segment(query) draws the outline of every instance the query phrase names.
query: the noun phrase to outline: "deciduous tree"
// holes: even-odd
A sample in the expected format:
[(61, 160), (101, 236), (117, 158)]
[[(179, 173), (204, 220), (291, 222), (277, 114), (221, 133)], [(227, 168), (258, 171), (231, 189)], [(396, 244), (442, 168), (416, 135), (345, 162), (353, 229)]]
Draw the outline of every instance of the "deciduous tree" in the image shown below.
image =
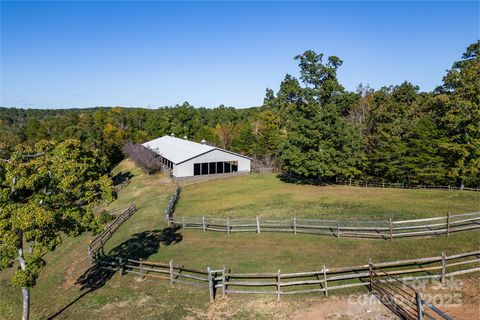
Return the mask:
[(99, 228), (91, 209), (92, 205), (101, 199), (113, 200), (114, 192), (111, 180), (106, 174), (108, 167), (107, 159), (95, 150), (85, 148), (80, 141), (68, 140), (58, 144), (50, 142), (39, 142), (33, 147), (18, 146), (9, 159), (0, 160), (0, 268), (13, 267), (15, 258), (19, 266), (12, 279), (13, 285), (22, 288), (23, 298), (23, 319), (29, 319), (29, 288), (35, 285), (37, 279), (45, 263), (42, 257), (61, 243), (62, 235), (75, 236), (86, 230), (95, 230)]

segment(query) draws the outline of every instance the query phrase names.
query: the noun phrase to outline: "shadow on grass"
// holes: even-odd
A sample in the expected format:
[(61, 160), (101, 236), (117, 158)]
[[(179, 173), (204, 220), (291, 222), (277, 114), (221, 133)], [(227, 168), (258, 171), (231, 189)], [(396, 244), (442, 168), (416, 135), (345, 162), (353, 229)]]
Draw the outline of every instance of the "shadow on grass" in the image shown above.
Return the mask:
[(133, 178), (133, 174), (127, 171), (128, 172), (120, 172), (118, 173), (112, 178), (114, 186), (120, 185), (121, 184), (127, 181), (132, 178)]
[(324, 186), (329, 185), (334, 183), (334, 180), (331, 180), (319, 178), (307, 178), (290, 174), (278, 174), (277, 177), (278, 178), (283, 182), (296, 184), (305, 185), (309, 185)]
[(104, 286), (113, 276), (119, 269), (113, 264), (118, 262), (120, 257), (124, 262), (128, 259), (136, 260), (145, 259), (158, 252), (162, 245), (168, 246), (182, 241), (183, 237), (178, 231), (179, 227), (168, 227), (161, 230), (159, 229), (143, 231), (132, 235), (132, 237), (112, 249), (109, 254), (98, 257), (96, 262), (83, 273), (76, 281), (76, 285), (80, 286), (80, 290), (86, 290), (72, 301), (47, 318), (54, 319), (87, 294), (96, 290)]

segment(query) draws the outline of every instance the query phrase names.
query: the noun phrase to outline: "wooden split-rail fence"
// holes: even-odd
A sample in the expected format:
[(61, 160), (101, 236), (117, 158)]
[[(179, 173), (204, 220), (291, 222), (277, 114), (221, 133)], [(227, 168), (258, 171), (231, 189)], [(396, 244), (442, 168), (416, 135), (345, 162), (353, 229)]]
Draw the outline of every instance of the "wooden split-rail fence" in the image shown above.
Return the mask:
[[(114, 220), (98, 235), (91, 241), (87, 249), (89, 257), (93, 260), (95, 259), (97, 255), (103, 253), (103, 248), (105, 244), (111, 237), (114, 233), (120, 226), (124, 222), (136, 212), (136, 207), (134, 203), (133, 203), (125, 209), (121, 209), (122, 213), (118, 214)], [(116, 211), (119, 212), (118, 208)]]
[(407, 320), (440, 319), (453, 320), (453, 318), (437, 307), (422, 298), (422, 293), (417, 290), (402, 279), (383, 270), (370, 263), (370, 272), (369, 291), (374, 295), (390, 310), (401, 319)]
[(444, 186), (430, 185), (416, 185), (405, 183), (393, 183), (382, 181), (356, 180), (354, 179), (337, 179), (336, 183), (347, 186), (369, 187), (382, 188), (389, 188), (412, 189), (428, 189), (433, 190), (456, 191), (469, 191), (480, 192), (480, 187), (461, 187), (449, 185)]
[(242, 232), (253, 232), (257, 233), (268, 232), (279, 232), (327, 235), (338, 237), (384, 239), (389, 239), (409, 237), (440, 236), (448, 236), (452, 233), (480, 229), (480, 212), (453, 214), (448, 213), (443, 216), (405, 220), (395, 220), (391, 219), (385, 220), (342, 220), (308, 219), (295, 217), (287, 219), (279, 219), (255, 217), (251, 218), (218, 218), (202, 216), (196, 217), (174, 216), (175, 205), (180, 197), (181, 188), (177, 187), (165, 211), (165, 219), (169, 224), (188, 229), (196, 229), (207, 231), (231, 233)]
[(331, 268), (324, 265), (315, 271), (284, 273), (280, 271), (267, 273), (238, 273), (224, 267), (216, 268), (197, 269), (178, 264), (171, 261), (167, 263), (152, 261), (127, 259), (109, 260), (97, 261), (101, 266), (107, 268), (113, 268), (123, 274), (128, 273), (135, 274), (141, 278), (151, 278), (169, 281), (171, 285), (180, 284), (208, 289), (211, 301), (214, 301), (215, 297), (230, 294), (272, 294), (279, 300), (281, 296), (288, 295), (311, 293), (321, 293), (327, 296), (331, 291), (356, 287), (372, 288), (372, 277), (379, 278), (378, 268), (403, 281), (422, 279), (437, 279), (443, 282), (450, 277), (480, 271), (480, 251), (476, 251), (448, 256), (443, 251), (440, 256), (399, 261), (372, 263), (372, 261), (364, 265)]
[(173, 214), (174, 213), (176, 204), (180, 196), (181, 190), (180, 186), (177, 186), (175, 191), (173, 195), (171, 197), (165, 210), (165, 220), (170, 221), (172, 220)]
[[(324, 265), (315, 271), (282, 273), (281, 271), (266, 273), (237, 273), (225, 267), (200, 269), (177, 264), (172, 261), (166, 263), (154, 261), (128, 259), (124, 257), (117, 257), (105, 256), (102, 251), (105, 243), (119, 227), (124, 222), (137, 210), (134, 203), (127, 208), (100, 234), (88, 245), (88, 254), (99, 267), (117, 270), (122, 274), (127, 273), (135, 274), (142, 278), (150, 278), (169, 281), (171, 285), (180, 284), (208, 289), (210, 300), (214, 301), (216, 296), (230, 294), (274, 294), (279, 300), (282, 295), (289, 295), (311, 293), (322, 293), (327, 297), (330, 291), (356, 287), (363, 287), (372, 288), (372, 277), (376, 279), (379, 275), (372, 272), (380, 268), (390, 276), (394, 276), (403, 281), (423, 279), (438, 279), (443, 282), (449, 277), (480, 271), (480, 251), (457, 254), (449, 256), (442, 252), (440, 256), (389, 262), (372, 263), (370, 259), (368, 264), (349, 267), (340, 267), (330, 268)], [(180, 195), (180, 188), (177, 188), (165, 212), (166, 219), (172, 223), (177, 223), (173, 219), (173, 213), (176, 202)], [(260, 233), (262, 226), (257, 218), (254, 224)], [(455, 217), (467, 217), (474, 214), (462, 214)], [(205, 231), (207, 227), (202, 220), (202, 225)], [(393, 232), (393, 227), (389, 227), (391, 236)], [(407, 221), (396, 221), (398, 225)], [(463, 219), (477, 221), (477, 218)], [(419, 219), (415, 221), (425, 221), (425, 219)], [(449, 215), (448, 221), (453, 221)]]
[(169, 216), (168, 221), (174, 225), (190, 229), (199, 229), (205, 231), (224, 232), (228, 234), (238, 232), (281, 232), (326, 235), (341, 237), (388, 239), (407, 237), (434, 236), (448, 236), (452, 233), (476, 229), (480, 229), (480, 212), (472, 212), (452, 215), (448, 214), (441, 217), (405, 220), (394, 220), (390, 219), (383, 221), (324, 220), (299, 218), (283, 219), (259, 218), (226, 218)]

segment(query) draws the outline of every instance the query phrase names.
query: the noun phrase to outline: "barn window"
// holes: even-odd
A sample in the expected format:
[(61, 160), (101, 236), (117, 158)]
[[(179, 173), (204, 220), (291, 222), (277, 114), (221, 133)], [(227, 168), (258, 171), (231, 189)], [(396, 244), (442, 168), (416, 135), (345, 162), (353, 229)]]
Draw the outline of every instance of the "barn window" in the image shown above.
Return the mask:
[(217, 162), (216, 165), (217, 169), (217, 173), (224, 173), (224, 162)]
[(217, 173), (216, 167), (216, 163), (214, 162), (210, 162), (209, 165), (209, 174), (213, 174)]
[(193, 167), (194, 175), (220, 174), (225, 173), (238, 172), (238, 161), (230, 161), (228, 162), (215, 162), (195, 163), (193, 164), (194, 168)]
[(209, 167), (208, 163), (202, 163), (201, 166), (201, 174), (203, 175), (207, 175), (208, 173), (208, 167)]
[(195, 163), (194, 166), (194, 175), (200, 175), (201, 173), (200, 163)]

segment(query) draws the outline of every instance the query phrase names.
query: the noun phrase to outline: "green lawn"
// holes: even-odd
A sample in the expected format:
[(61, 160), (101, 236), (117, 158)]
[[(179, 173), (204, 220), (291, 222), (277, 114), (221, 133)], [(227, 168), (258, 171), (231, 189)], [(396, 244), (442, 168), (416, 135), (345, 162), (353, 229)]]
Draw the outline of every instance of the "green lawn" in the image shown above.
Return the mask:
[(181, 199), (176, 210), (176, 215), (192, 216), (243, 217), (267, 217), (284, 218), (288, 217), (323, 218), (364, 220), (392, 218), (396, 219), (441, 216), (450, 212), (451, 214), (480, 211), (480, 193), (467, 191), (448, 191), (392, 189), (352, 187), (344, 186), (330, 186), (326, 187), (290, 184), (280, 181), (275, 174), (249, 175), (191, 185), (183, 187)]
[[(324, 264), (330, 267), (364, 264), (371, 258), (375, 262), (437, 255), (444, 249), (448, 254), (480, 249), (479, 231), (454, 234), (448, 237), (416, 239), (396, 239), (392, 241), (347, 239), (312, 235), (265, 233), (226, 234), (188, 230), (169, 232), (163, 216), (165, 207), (175, 188), (162, 174), (145, 175), (129, 161), (123, 161), (113, 173), (130, 171), (133, 177), (130, 184), (120, 191), (118, 200), (107, 207), (111, 209), (125, 207), (134, 201), (139, 210), (123, 225), (106, 245), (105, 252), (120, 253), (125, 256), (165, 262), (173, 259), (176, 263), (198, 268), (220, 268), (226, 266), (234, 271), (283, 272), (319, 269)], [(66, 307), (56, 319), (140, 319), (180, 319), (207, 318), (212, 308), (220, 318), (253, 319), (270, 319), (303, 308), (307, 302), (322, 300), (323, 295), (286, 297), (281, 304), (266, 311), (254, 303), (273, 303), (274, 297), (234, 296), (210, 306), (208, 302), (208, 294), (205, 290), (183, 286), (178, 290), (171, 288), (168, 282), (153, 279), (140, 281), (133, 275), (121, 275), (107, 270), (90, 269), (85, 247), (93, 237), (87, 234), (67, 240), (54, 252), (47, 256), (47, 265), (32, 293), (32, 319), (45, 319)], [(184, 188), (176, 211), (177, 215), (290, 217), (294, 215), (301, 217), (340, 217), (352, 219), (373, 219), (423, 217), (480, 210), (479, 193), (336, 187), (321, 187), (289, 184), (281, 182), (273, 175), (252, 175), (190, 185)], [(21, 308), (20, 290), (9, 285), (10, 270), (0, 272), (0, 319), (14, 319), (19, 317)], [(84, 280), (95, 279), (94, 283)]]

